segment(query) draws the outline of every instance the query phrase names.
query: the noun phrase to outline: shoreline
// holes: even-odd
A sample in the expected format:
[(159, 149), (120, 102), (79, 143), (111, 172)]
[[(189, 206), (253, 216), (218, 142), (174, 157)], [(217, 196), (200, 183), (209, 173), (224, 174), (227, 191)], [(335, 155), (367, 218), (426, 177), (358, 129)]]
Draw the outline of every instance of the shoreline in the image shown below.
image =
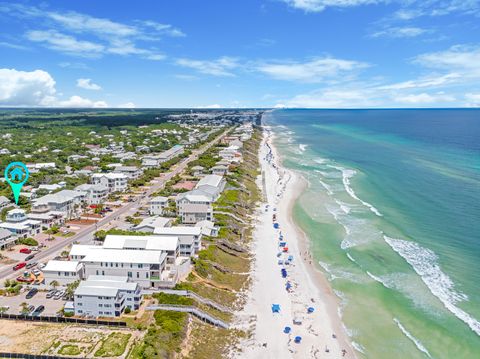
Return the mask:
[[(235, 357), (248, 358), (321, 358), (335, 357), (356, 358), (355, 352), (338, 313), (339, 302), (323, 274), (310, 256), (308, 239), (305, 233), (298, 227), (293, 218), (293, 208), (297, 199), (309, 184), (301, 175), (283, 167), (277, 151), (273, 145), (274, 133), (265, 129), (260, 147), (259, 156), (262, 173), (261, 184), (264, 200), (257, 211), (257, 223), (253, 234), (252, 251), (254, 255), (252, 270), (252, 284), (245, 307), (239, 314), (250, 319), (245, 328), (253, 334), (241, 344), (242, 352)], [(281, 233), (288, 246), (288, 255), (292, 255), (294, 259), (290, 265), (279, 265), (277, 255), (279, 249), (277, 240)], [(273, 229), (272, 215), (277, 215), (276, 222), (280, 224), (280, 229)], [(272, 313), (272, 304), (280, 304), (280, 313)], [(283, 267), (287, 270), (288, 277), (283, 279), (279, 270)], [(293, 292), (288, 292), (285, 287), (287, 281), (292, 284)], [(282, 332), (287, 325), (292, 329), (290, 335)], [(296, 336), (302, 336), (302, 343), (293, 343)], [(293, 318), (301, 320), (300, 326), (293, 324)], [(307, 307), (314, 307), (314, 313), (307, 313)]]

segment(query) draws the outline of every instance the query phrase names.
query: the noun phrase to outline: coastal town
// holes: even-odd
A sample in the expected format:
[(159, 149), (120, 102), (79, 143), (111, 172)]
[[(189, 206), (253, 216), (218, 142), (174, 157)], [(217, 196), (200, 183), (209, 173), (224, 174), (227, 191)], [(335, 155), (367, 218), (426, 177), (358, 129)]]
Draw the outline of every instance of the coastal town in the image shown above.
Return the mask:
[[(253, 110), (180, 112), (166, 113), (135, 125), (125, 123), (91, 126), (88, 121), (71, 125), (70, 120), (57, 119), (50, 128), (45, 120), (33, 120), (19, 131), (16, 118), (9, 129), (8, 114), (4, 116), (0, 147), (0, 164), (22, 160), (30, 171), (30, 180), (23, 186), (17, 206), (4, 180), (0, 188), (0, 282), (0, 320), (9, 320), (24, 329), (59, 321), (87, 327), (90, 320), (107, 326), (97, 334), (104, 339), (86, 346), (81, 337), (64, 344), (60, 338), (32, 343), (21, 335), (10, 338), (12, 351), (86, 357), (92, 356), (116, 336), (122, 337), (122, 354), (131, 357), (151, 357), (147, 353), (152, 350), (172, 350), (163, 348), (166, 343), (149, 343), (138, 330), (133, 333), (128, 328), (142, 328), (155, 312), (155, 330), (164, 331), (156, 313), (170, 305), (186, 304), (197, 309), (189, 314), (210, 327), (228, 329), (232, 310), (223, 293), (210, 293), (215, 286), (242, 289), (247, 278), (228, 268), (231, 264), (248, 273), (249, 261), (240, 241), (249, 235), (246, 216), (258, 198), (254, 175), (258, 168), (249, 162), (257, 160), (258, 126), (262, 112)], [(182, 333), (187, 313), (176, 319)], [(109, 329), (111, 325), (123, 327), (117, 334)], [(217, 252), (223, 256), (224, 263), (215, 258)], [(165, 333), (175, 342), (175, 333)], [(197, 297), (198, 306), (192, 304), (192, 297)], [(165, 321), (172, 320), (167, 313)]]

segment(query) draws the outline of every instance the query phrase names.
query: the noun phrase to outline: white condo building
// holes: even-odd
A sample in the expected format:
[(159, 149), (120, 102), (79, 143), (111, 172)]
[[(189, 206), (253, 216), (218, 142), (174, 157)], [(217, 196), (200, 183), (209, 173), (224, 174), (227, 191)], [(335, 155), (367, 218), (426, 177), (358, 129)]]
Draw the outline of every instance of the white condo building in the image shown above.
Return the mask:
[(127, 188), (128, 177), (122, 173), (94, 173), (91, 178), (93, 184), (103, 184), (108, 188), (110, 193), (117, 192), (124, 192)]

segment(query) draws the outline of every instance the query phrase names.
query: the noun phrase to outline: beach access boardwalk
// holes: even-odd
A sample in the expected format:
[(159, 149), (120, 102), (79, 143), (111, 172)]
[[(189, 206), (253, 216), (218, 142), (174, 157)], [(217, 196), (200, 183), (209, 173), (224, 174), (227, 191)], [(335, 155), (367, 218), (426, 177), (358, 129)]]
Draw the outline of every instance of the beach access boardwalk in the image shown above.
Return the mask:
[(163, 310), (181, 312), (186, 312), (191, 314), (203, 321), (213, 325), (219, 327), (226, 329), (229, 329), (229, 324), (204, 312), (193, 306), (176, 305), (168, 304), (160, 304), (158, 305), (148, 306), (145, 310)]
[(206, 298), (200, 296), (194, 292), (187, 290), (162, 289), (161, 289), (157, 290), (144, 290), (143, 293), (148, 294), (161, 293), (170, 294), (192, 298), (199, 302), (209, 306), (220, 311), (227, 313), (233, 313), (232, 310), (218, 303)]

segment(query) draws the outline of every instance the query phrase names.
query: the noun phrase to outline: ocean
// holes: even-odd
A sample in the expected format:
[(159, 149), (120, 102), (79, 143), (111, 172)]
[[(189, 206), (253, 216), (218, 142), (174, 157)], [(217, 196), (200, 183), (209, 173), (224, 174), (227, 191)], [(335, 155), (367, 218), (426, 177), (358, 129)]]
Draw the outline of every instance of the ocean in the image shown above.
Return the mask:
[(314, 256), (340, 300), (339, 312), (360, 358), (480, 358), (480, 110), (275, 110), (264, 115), (263, 122), (271, 127), (276, 135), (275, 144), (283, 159), (284, 166), (299, 172), (308, 180), (309, 186), (297, 201), (294, 210), (294, 220), (308, 235)]

